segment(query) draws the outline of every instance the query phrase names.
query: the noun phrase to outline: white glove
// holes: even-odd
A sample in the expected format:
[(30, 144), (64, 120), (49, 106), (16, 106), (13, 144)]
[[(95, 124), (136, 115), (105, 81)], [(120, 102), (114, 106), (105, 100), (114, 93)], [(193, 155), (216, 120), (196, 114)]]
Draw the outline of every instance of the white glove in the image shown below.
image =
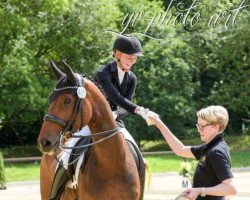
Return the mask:
[(146, 109), (143, 107), (139, 107), (139, 109), (135, 112), (145, 119), (148, 126), (153, 125), (154, 125), (154, 122), (148, 117), (151, 117), (155, 115), (156, 113), (153, 112), (148, 109)]

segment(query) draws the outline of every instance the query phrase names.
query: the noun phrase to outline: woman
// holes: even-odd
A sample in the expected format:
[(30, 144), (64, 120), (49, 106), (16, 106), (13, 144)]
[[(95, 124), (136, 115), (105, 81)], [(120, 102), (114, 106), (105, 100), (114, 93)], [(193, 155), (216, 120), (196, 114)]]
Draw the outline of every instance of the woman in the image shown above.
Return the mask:
[(204, 108), (197, 112), (197, 124), (196, 124), (201, 140), (201, 141), (205, 143), (198, 146), (185, 146), (174, 136), (168, 128), (157, 115), (151, 116), (150, 119), (161, 132), (164, 137), (173, 151), (179, 156), (187, 158), (194, 158), (200, 161), (199, 162), (196, 168), (193, 179), (193, 187), (182, 192), (182, 196), (190, 200), (224, 200), (226, 195), (235, 195), (237, 192), (233, 182), (233, 176), (231, 170), (230, 152), (227, 145), (223, 138), (223, 133), (228, 123), (229, 118), (227, 110), (221, 106), (210, 106), (205, 108)]

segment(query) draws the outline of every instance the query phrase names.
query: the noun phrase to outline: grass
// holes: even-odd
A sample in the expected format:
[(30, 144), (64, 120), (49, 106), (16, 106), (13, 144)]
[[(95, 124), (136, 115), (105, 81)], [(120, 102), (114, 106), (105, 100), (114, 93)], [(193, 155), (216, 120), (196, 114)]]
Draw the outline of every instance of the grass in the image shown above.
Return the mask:
[[(250, 167), (250, 135), (243, 135), (241, 136), (234, 136), (226, 137), (225, 140), (229, 145), (231, 150), (232, 164), (232, 168), (245, 167)], [(39, 180), (39, 163), (6, 163), (5, 166), (5, 176), (7, 182), (16, 181), (20, 181)], [(183, 158), (177, 156), (173, 154), (165, 154), (167, 155), (153, 156), (145, 156), (146, 159), (150, 165), (152, 172), (179, 172)], [(38, 150), (36, 146), (26, 146), (22, 147), (13, 147), (9, 148), (1, 149), (0, 150), (5, 158), (10, 157), (19, 157), (40, 156), (41, 154)], [(142, 151), (163, 151), (170, 150), (168, 144), (163, 140), (159, 141), (152, 141), (148, 142), (144, 141), (142, 143)], [(201, 143), (199, 137), (182, 140), (185, 145), (196, 145)]]
[(173, 154), (166, 154), (168, 155), (150, 156), (146, 156), (145, 158), (148, 162), (152, 172), (154, 173), (157, 172), (174, 172), (178, 171), (181, 165), (181, 163), (183, 160), (182, 158), (177, 156)]
[(234, 168), (245, 167), (250, 167), (250, 150), (239, 150), (237, 151), (232, 151), (231, 154), (232, 161), (232, 165)]
[[(225, 140), (229, 146), (230, 148), (230, 150), (250, 150), (250, 135), (231, 136), (229, 136), (225, 135)], [(146, 151), (150, 151), (148, 152), (155, 151), (169, 151), (171, 150), (165, 140), (160, 140), (156, 141), (142, 141), (141, 144), (141, 150), (145, 152)], [(198, 137), (193, 137), (195, 138), (190, 138), (181, 140), (181, 142), (185, 145), (191, 145), (189, 146), (201, 144), (200, 138)]]
[[(7, 182), (16, 181), (22, 181), (39, 180), (39, 163), (18, 163), (14, 164), (6, 164), (5, 167), (5, 172), (6, 180)], [(145, 157), (149, 164), (152, 172), (154, 173), (159, 172), (177, 172), (180, 170), (182, 161), (183, 161), (183, 158), (179, 157), (174, 154), (165, 154), (167, 155), (151, 156), (147, 156)], [(248, 151), (233, 151), (231, 152), (232, 160), (232, 167), (235, 168), (242, 167), (246, 167), (250, 166), (250, 150)], [(192, 158), (187, 161), (192, 161)]]
[(13, 164), (6, 164), (5, 167), (5, 174), (6, 180), (7, 182), (18, 181), (26, 181), (39, 180), (39, 178), (40, 168), (39, 163), (17, 163)]
[[(152, 171), (153, 172), (175, 172), (180, 170), (181, 163), (182, 163), (184, 159), (173, 154), (166, 154), (168, 155), (152, 156), (147, 156), (145, 157), (149, 164)], [(232, 163), (232, 167), (234, 168), (245, 167), (249, 167), (250, 165), (250, 150), (248, 150), (243, 151), (232, 151), (231, 153)], [(186, 161), (190, 162), (194, 159), (189, 159)]]
[[(17, 146), (6, 148), (0, 148), (0, 153), (1, 151), (4, 157), (5, 158), (22, 157), (41, 156), (41, 154), (36, 145), (28, 145), (26, 146)], [(250, 150), (250, 135), (242, 135), (238, 136), (226, 136), (225, 139), (228, 144), (229, 145), (231, 150)], [(145, 152), (149, 151), (169, 151), (171, 150), (165, 140), (159, 140), (157, 141), (142, 141), (140, 146), (141, 150)], [(194, 138), (185, 139), (181, 140), (183, 144), (188, 145), (197, 145), (201, 143), (199, 136)]]

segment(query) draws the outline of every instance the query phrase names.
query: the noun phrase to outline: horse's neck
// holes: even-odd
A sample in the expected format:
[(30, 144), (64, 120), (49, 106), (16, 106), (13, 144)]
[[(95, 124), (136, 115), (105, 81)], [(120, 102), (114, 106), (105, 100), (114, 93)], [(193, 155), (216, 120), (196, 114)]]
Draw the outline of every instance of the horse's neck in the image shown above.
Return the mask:
[[(117, 134), (105, 140), (104, 141), (93, 146), (93, 152), (95, 153), (95, 157), (98, 159), (98, 163), (102, 163), (102, 165), (109, 165), (113, 163), (116, 167), (118, 167), (119, 163), (114, 163), (114, 160), (120, 163), (121, 160), (124, 159), (126, 146), (124, 138), (121, 134), (122, 133), (117, 133)], [(96, 96), (93, 98), (95, 102), (92, 102), (93, 107), (92, 108), (93, 112), (91, 120), (89, 124), (89, 128), (90, 128), (92, 134), (93, 134), (113, 129), (117, 126), (112, 113), (109, 105), (105, 98), (102, 96)], [(106, 135), (93, 137), (93, 141), (97, 141), (106, 137), (110, 134)]]
[[(94, 146), (95, 152), (99, 155), (103, 155), (108, 154), (106, 155), (112, 156), (116, 154), (120, 155), (124, 150), (124, 140), (122, 135), (121, 137), (121, 133), (118, 133), (113, 136)], [(117, 127), (116, 123), (111, 112), (105, 112), (102, 107), (102, 111), (98, 111), (98, 116), (95, 120), (94, 123), (89, 123), (89, 127), (91, 131), (92, 134), (98, 133), (106, 131), (111, 130)], [(102, 136), (96, 136), (92, 137), (93, 142), (94, 141), (99, 141), (99, 140), (109, 136), (113, 133), (109, 133), (111, 134), (105, 134)], [(95, 114), (94, 117), (96, 116)]]

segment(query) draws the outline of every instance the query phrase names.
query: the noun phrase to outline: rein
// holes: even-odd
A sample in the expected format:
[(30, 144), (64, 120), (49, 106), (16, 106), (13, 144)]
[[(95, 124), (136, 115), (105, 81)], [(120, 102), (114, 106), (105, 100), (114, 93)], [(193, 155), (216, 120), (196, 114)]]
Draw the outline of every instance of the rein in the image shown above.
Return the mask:
[[(59, 141), (56, 141), (62, 151), (71, 155), (74, 155), (71, 160), (68, 160), (67, 166), (71, 165), (82, 159), (83, 159), (84, 154), (89, 148), (84, 147), (89, 147), (102, 142), (116, 135), (119, 131), (118, 127), (113, 128), (113, 129), (101, 132), (83, 136), (78, 135), (74, 135), (77, 130), (75, 130), (76, 122), (76, 118), (79, 117), (79, 124), (82, 128), (83, 118), (82, 120), (83, 112), (83, 107), (84, 105), (82, 101), (86, 96), (87, 92), (85, 86), (84, 78), (78, 74), (75, 74), (69, 66), (63, 61), (66, 73), (64, 74), (57, 68), (55, 64), (51, 61), (52, 65), (52, 69), (57, 77), (58, 81), (52, 93), (49, 98), (50, 105), (56, 98), (64, 93), (68, 93), (76, 95), (75, 103), (72, 112), (70, 119), (67, 121), (63, 119), (58, 116), (48, 113), (43, 117), (44, 121), (49, 121), (58, 125), (62, 127), (63, 130), (60, 132), (60, 136)], [(77, 180), (72, 172), (74, 165), (66, 171), (69, 180), (73, 181), (73, 188), (75, 195), (75, 199), (78, 200), (77, 185)], [(80, 141), (77, 145), (79, 146), (73, 145), (73, 147), (64, 146), (65, 142), (69, 137), (76, 138), (86, 138), (86, 141)], [(59, 158), (54, 154), (55, 158), (59, 165), (64, 165), (63, 160)], [(95, 141), (91, 141), (87, 138), (91, 138), (97, 136), (103, 136), (102, 138)], [(75, 151), (72, 149), (81, 149), (80, 151)], [(76, 116), (79, 114), (81, 116)]]
[(64, 149), (76, 149), (92, 146), (110, 138), (117, 134), (119, 131), (119, 127), (117, 127), (113, 129), (107, 131), (101, 132), (94, 134), (83, 136), (74, 136), (74, 135), (71, 137), (76, 138), (84, 138), (89, 137), (102, 136), (106, 134), (111, 134), (107, 136), (94, 142), (89, 143), (89, 144), (73, 147), (68, 147), (63, 145), (63, 139), (65, 138), (64, 135), (61, 134), (60, 141), (60, 146)]

